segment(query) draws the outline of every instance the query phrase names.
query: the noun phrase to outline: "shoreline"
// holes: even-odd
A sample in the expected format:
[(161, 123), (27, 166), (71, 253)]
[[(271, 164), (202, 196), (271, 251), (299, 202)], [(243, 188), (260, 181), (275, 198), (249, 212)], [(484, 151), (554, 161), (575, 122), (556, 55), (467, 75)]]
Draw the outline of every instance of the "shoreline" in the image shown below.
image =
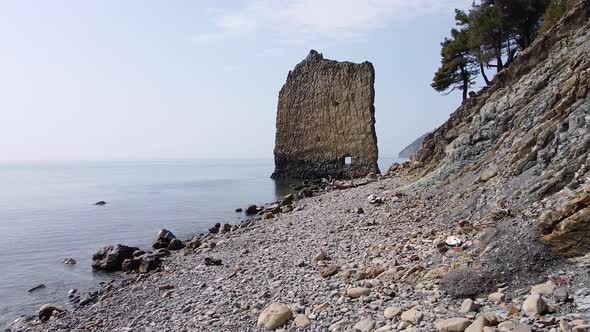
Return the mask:
[[(461, 312), (464, 298), (453, 298), (447, 294), (442, 277), (466, 261), (479, 233), (458, 234), (454, 224), (449, 224), (450, 212), (462, 202), (452, 199), (452, 193), (442, 193), (433, 188), (419, 192), (406, 191), (409, 180), (398, 177), (386, 177), (381, 180), (349, 189), (330, 191), (294, 202), (294, 211), (280, 214), (271, 219), (254, 222), (251, 226), (205, 237), (202, 242), (211, 250), (165, 259), (160, 272), (131, 274), (120, 280), (108, 282), (94, 303), (59, 315), (46, 323), (23, 323), (10, 331), (145, 331), (159, 329), (174, 331), (263, 331), (257, 327), (261, 315), (273, 302), (287, 305), (290, 314), (285, 326), (295, 331), (342, 331), (356, 326), (359, 331), (434, 331), (440, 322), (450, 318), (474, 321), (473, 315)], [(478, 313), (487, 313), (506, 325), (516, 316), (529, 317), (521, 312), (511, 314), (510, 300), (522, 303), (521, 297), (529, 291), (528, 285), (548, 282), (551, 273), (562, 271), (571, 278), (569, 294), (577, 294), (575, 274), (580, 272), (580, 267), (559, 263), (550, 267), (548, 273), (531, 276), (522, 282), (500, 285), (504, 300), (497, 303), (483, 294), (473, 299)], [(588, 313), (567, 313), (567, 305), (553, 301), (553, 294), (548, 294), (546, 301), (558, 310), (552, 316), (565, 320), (588, 319)], [(461, 238), (462, 246), (448, 246), (443, 242), (453, 234)], [(221, 266), (211, 266), (204, 263), (206, 256), (221, 260)], [(534, 318), (526, 318), (525, 325), (539, 322)]]

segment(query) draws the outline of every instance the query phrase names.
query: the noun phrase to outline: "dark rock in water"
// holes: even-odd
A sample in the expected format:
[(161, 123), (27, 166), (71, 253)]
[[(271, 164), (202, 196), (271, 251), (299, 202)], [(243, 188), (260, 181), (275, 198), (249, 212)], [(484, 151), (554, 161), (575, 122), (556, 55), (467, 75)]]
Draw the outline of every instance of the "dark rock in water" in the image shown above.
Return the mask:
[(167, 249), (170, 250), (179, 250), (185, 247), (182, 241), (176, 238), (171, 241), (170, 242)]
[(161, 229), (157, 234), (153, 242), (152, 246), (154, 249), (167, 248), (171, 241), (175, 239), (176, 237), (173, 233), (165, 229)]
[(170, 251), (168, 249), (164, 248), (161, 248), (156, 250), (151, 254), (158, 257), (166, 257), (171, 255)]
[(115, 246), (108, 246), (103, 248), (93, 255), (92, 260), (92, 268), (95, 270), (101, 270), (110, 272), (122, 270), (122, 264), (125, 259), (133, 258), (133, 253), (139, 248), (118, 244)]
[(73, 265), (77, 264), (76, 260), (75, 260), (72, 258), (65, 258), (63, 262), (65, 264), (69, 265)]
[(47, 287), (43, 284), (40, 284), (28, 290), (28, 292), (33, 292), (37, 290), (39, 290)]
[(134, 258), (132, 259), (125, 259), (122, 264), (122, 271), (125, 272), (130, 272), (138, 270), (141, 263), (141, 258)]
[(246, 208), (245, 213), (247, 215), (253, 215), (258, 213), (258, 207), (255, 205), (251, 205)]
[(99, 201), (94, 204), (95, 205), (102, 206), (107, 204), (107, 202), (103, 201)]
[(54, 311), (60, 312), (64, 312), (65, 310), (64, 306), (53, 304), (51, 304), (47, 303), (49, 304), (44, 304), (40, 309), (38, 314), (38, 318), (42, 321), (47, 321), (53, 315)]
[(204, 261), (205, 263), (205, 265), (212, 266), (217, 266), (222, 265), (222, 260), (220, 259), (213, 258), (209, 257), (205, 257)]
[(160, 258), (154, 255), (146, 255), (142, 257), (141, 263), (139, 267), (139, 272), (142, 273), (146, 273), (156, 269), (160, 266)]
[(238, 208), (234, 211), (237, 213), (243, 212), (243, 209), (242, 208)]
[(210, 228), (209, 227), (209, 232), (212, 233), (218, 233), (219, 229), (221, 226), (221, 224), (220, 223), (216, 223), (215, 225)]

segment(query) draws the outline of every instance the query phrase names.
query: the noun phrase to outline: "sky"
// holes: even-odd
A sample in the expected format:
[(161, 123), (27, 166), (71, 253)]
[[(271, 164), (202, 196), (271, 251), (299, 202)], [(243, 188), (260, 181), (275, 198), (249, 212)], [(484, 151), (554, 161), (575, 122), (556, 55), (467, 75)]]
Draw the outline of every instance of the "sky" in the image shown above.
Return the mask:
[(261, 0), (196, 1), (114, 0), (89, 1), (67, 0), (0, 0), (0, 161), (122, 160), (272, 158), (278, 94), (290, 70), (314, 48), (329, 59), (374, 63), (376, 74), (375, 90), (376, 126), (380, 157), (392, 157), (416, 138), (442, 124), (460, 103), (460, 92), (443, 96), (428, 86), (440, 62), (440, 43), (453, 25), (454, 8), (467, 8), (472, 0)]

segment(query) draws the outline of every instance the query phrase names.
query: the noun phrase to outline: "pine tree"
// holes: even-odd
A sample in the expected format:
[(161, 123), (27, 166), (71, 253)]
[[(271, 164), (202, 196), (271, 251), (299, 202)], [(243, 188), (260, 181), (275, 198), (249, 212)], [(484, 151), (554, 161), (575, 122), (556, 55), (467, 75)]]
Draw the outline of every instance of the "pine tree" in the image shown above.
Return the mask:
[(572, 1), (566, 0), (551, 0), (548, 5), (543, 16), (543, 21), (541, 27), (541, 31), (546, 31), (548, 30), (559, 21), (559, 20), (570, 8)]
[(448, 93), (458, 89), (462, 91), (463, 100), (467, 99), (469, 89), (474, 83), (475, 78), (478, 72), (475, 65), (475, 60), (469, 52), (469, 35), (467, 30), (462, 30), (452, 29), (451, 34), (451, 38), (446, 38), (441, 44), (441, 66), (436, 72), (431, 85), (436, 91), (441, 92), (449, 91)]

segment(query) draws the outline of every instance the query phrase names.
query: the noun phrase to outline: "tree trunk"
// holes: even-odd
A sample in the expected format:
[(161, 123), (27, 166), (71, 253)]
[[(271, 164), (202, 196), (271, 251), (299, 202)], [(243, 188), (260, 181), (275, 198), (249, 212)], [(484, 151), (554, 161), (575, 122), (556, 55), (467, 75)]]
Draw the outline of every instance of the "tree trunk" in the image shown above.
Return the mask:
[(461, 73), (463, 81), (463, 88), (462, 86), (463, 93), (462, 97), (464, 102), (466, 100), (468, 95), (469, 81), (468, 75), (464, 66), (461, 66)]
[(490, 84), (490, 82), (485, 72), (485, 70), (484, 66), (482, 62), (480, 62), (480, 71), (484, 80), (485, 81), (487, 86), (491, 85)]

